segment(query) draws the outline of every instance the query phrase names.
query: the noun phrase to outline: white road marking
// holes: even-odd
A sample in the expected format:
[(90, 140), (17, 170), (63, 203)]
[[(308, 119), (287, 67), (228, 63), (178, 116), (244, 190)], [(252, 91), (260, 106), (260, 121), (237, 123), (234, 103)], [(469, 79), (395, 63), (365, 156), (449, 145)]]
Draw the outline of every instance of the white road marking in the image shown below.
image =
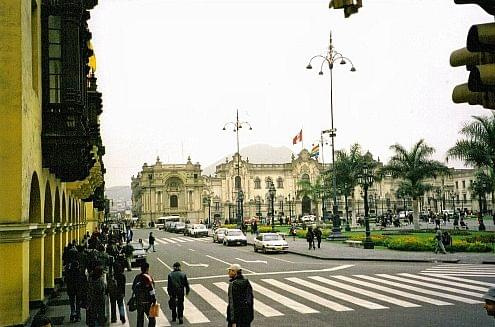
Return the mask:
[(196, 240), (194, 239), (183, 237), (176, 237), (176, 239), (181, 240), (183, 240), (185, 242), (193, 242)]
[(470, 304), (474, 304), (481, 303), (480, 301), (470, 299), (454, 295), (452, 295), (435, 291), (428, 290), (421, 288), (391, 281), (364, 275), (354, 275), (357, 277), (377, 282), (384, 283), (388, 285), (406, 289), (420, 293), (426, 294), (461, 302)]
[[(266, 317), (281, 316), (284, 314), (275, 309), (267, 305), (260, 301), (255, 297), (253, 301), (254, 309), (256, 311), (262, 315)], [(224, 282), (218, 282), (213, 284), (226, 292), (228, 292), (228, 287), (229, 287), (228, 283)]]
[[(212, 259), (223, 263), (229, 266), (232, 264), (230, 263), (225, 261), (218, 258), (212, 257), (214, 256), (206, 255), (206, 257), (208, 257)], [(243, 267), (242, 270), (248, 272), (252, 274), (256, 274), (255, 272), (250, 270)]]
[(180, 237), (172, 237), (174, 238), (170, 238), (181, 243), (183, 243), (188, 242), (184, 240), (179, 238)]
[(311, 301), (332, 310), (337, 311), (352, 311), (353, 309), (332, 301), (326, 299), (305, 291), (286, 284), (281, 282), (274, 279), (262, 279), (262, 281), (277, 287), (283, 290), (304, 298), (307, 300)]
[(285, 278), (285, 279), (297, 284), (329, 295), (342, 300), (353, 303), (359, 306), (374, 310), (379, 309), (387, 309), (388, 307), (352, 296), (320, 285), (295, 277)]
[(191, 249), (187, 249), (193, 252), (197, 251), (196, 250), (189, 248)]
[(175, 240), (168, 238), (162, 238), (162, 240), (169, 242), (174, 244), (177, 243)]
[(270, 300), (275, 301), (291, 309), (303, 314), (314, 313), (320, 312), (296, 301), (282, 295), (251, 281), (252, 286), (254, 291), (263, 295), (269, 298)]
[(440, 278), (431, 278), (423, 276), (406, 273), (400, 273), (399, 275), (403, 276), (422, 280), (432, 282), (454, 286), (485, 292), (489, 289), (488, 288), (470, 285), (464, 283), (460, 283), (452, 281), (443, 280)]
[(209, 290), (201, 284), (191, 284), (190, 286), (193, 291), (194, 291), (208, 303), (212, 306), (226, 318), (227, 303), (214, 293)]
[(384, 286), (364, 281), (357, 279), (344, 276), (331, 276), (341, 280), (353, 283), (372, 288), (377, 289), (389, 293), (416, 300), (432, 304), (441, 306), (446, 305), (454, 305), (451, 303), (447, 302), (430, 298), (423, 296), (410, 293), (394, 289)]
[(295, 262), (283, 259), (272, 257), (269, 258), (271, 259), (284, 262), (289, 263), (290, 263), (294, 264)]
[[(211, 321), (195, 306), (186, 298), (188, 297), (184, 297), (184, 318), (188, 320), (191, 324), (202, 323), (207, 323)], [(162, 287), (162, 288), (167, 295), (168, 295), (167, 289), (166, 287)]]
[(186, 266), (193, 267), (207, 267), (210, 265), (201, 263), (195, 264), (189, 263), (185, 261), (182, 261), (182, 264), (183, 262)]
[[(173, 269), (159, 258), (156, 259), (171, 271), (173, 270)], [(155, 283), (157, 282), (156, 280)]]
[(450, 287), (443, 285), (439, 285), (432, 283), (423, 282), (413, 279), (400, 277), (392, 275), (386, 274), (376, 274), (378, 276), (395, 280), (404, 283), (414, 284), (420, 286), (422, 286), (435, 289), (439, 289), (443, 291), (448, 291), (457, 294), (461, 294), (480, 298), (484, 295), (481, 293), (473, 292)]
[(158, 238), (155, 239), (155, 240), (160, 243), (165, 245), (169, 244), (169, 243), (165, 241)]
[(464, 278), (460, 278), (452, 276), (448, 276), (441, 274), (433, 274), (427, 273), (429, 274), (423, 273), (420, 274), (426, 275), (435, 276), (440, 278), (458, 281), (479, 285), (490, 286), (488, 287), (495, 286), (495, 284), (493, 283), (491, 283), (474, 280)]
[(235, 259), (246, 263), (262, 263), (267, 264), (267, 261), (261, 260), (246, 260), (239, 258), (236, 257)]
[(421, 305), (416, 304), (395, 298), (390, 297), (385, 295), (352, 286), (348, 284), (345, 284), (325, 278), (318, 276), (310, 276), (309, 278), (313, 279), (325, 284), (338, 287), (343, 289), (357, 293), (386, 302), (400, 306), (405, 307), (420, 307)]

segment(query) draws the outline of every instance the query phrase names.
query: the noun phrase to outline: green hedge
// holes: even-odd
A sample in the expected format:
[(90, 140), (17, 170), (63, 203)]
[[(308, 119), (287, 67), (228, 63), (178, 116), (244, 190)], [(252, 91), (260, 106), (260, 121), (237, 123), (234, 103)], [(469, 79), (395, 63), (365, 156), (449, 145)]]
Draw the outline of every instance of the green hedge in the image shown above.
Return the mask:
[(384, 245), (388, 248), (393, 250), (412, 251), (431, 251), (434, 249), (434, 245), (430, 242), (425, 242), (425, 241), (413, 236), (405, 236), (401, 237), (388, 238), (384, 240)]
[[(373, 234), (372, 233), (371, 238), (375, 245), (380, 246), (385, 246), (385, 241), (389, 239), (389, 237), (385, 235), (377, 234)], [(365, 235), (363, 234), (354, 234), (349, 237), (350, 240), (362, 241), (365, 239)]]

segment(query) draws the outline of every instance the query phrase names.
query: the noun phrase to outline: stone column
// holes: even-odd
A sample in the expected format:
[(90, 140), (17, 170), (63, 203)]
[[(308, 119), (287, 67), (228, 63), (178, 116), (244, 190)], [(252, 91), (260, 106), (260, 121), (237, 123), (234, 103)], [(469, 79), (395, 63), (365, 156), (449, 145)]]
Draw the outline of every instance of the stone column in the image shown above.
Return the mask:
[(40, 304), (44, 299), (44, 229), (42, 225), (38, 225), (36, 229), (32, 229), (30, 235), (31, 235), (31, 239), (29, 243), (29, 298), (31, 306), (34, 304), (36, 306)]
[(62, 277), (62, 253), (63, 249), (62, 242), (63, 237), (62, 236), (63, 233), (61, 224), (59, 223), (54, 230), (55, 234), (54, 235), (54, 274), (55, 280), (60, 281), (61, 281)]
[(54, 232), (53, 226), (47, 224), (47, 229), (45, 230), (44, 245), (44, 283), (45, 293), (51, 293), (54, 288), (55, 276), (54, 272), (55, 266), (55, 248), (54, 250), (55, 242)]
[(9, 314), (0, 314), (0, 325), (4, 326), (21, 324), (27, 320), (29, 316), (29, 241), (30, 239), (29, 226), (20, 224), (2, 224), (0, 227), (0, 251), (2, 258), (2, 263), (0, 266), (0, 296), (0, 312)]

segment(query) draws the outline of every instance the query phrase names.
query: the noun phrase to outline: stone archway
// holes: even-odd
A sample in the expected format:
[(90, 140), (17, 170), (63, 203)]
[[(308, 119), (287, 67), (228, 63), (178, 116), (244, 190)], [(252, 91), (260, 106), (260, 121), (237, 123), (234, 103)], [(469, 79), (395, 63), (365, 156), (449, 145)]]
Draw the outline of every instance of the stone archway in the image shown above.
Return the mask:
[(302, 215), (307, 215), (311, 214), (311, 200), (308, 196), (304, 196), (302, 199), (302, 204), (301, 202), (302, 208)]
[(44, 223), (52, 223), (53, 221), (53, 206), (52, 201), (51, 190), (49, 182), (46, 183), (45, 191), (44, 212)]
[(31, 180), (29, 210), (29, 223), (41, 223), (41, 205), (40, 190), (38, 177), (36, 172), (34, 172)]
[(60, 223), (60, 211), (61, 207), (60, 202), (59, 188), (57, 187), (55, 191), (55, 199), (54, 203), (55, 203), (54, 217), (53, 222), (56, 223)]

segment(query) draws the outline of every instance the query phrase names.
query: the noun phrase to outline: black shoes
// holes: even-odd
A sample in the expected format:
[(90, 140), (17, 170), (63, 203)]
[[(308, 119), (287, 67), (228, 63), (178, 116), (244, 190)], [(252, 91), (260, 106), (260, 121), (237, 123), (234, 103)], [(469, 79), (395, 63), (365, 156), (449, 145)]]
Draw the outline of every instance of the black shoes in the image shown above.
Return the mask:
[(179, 318), (179, 324), (183, 324), (183, 319)]
[(176, 322), (176, 318), (174, 316), (172, 319), (172, 322)]

